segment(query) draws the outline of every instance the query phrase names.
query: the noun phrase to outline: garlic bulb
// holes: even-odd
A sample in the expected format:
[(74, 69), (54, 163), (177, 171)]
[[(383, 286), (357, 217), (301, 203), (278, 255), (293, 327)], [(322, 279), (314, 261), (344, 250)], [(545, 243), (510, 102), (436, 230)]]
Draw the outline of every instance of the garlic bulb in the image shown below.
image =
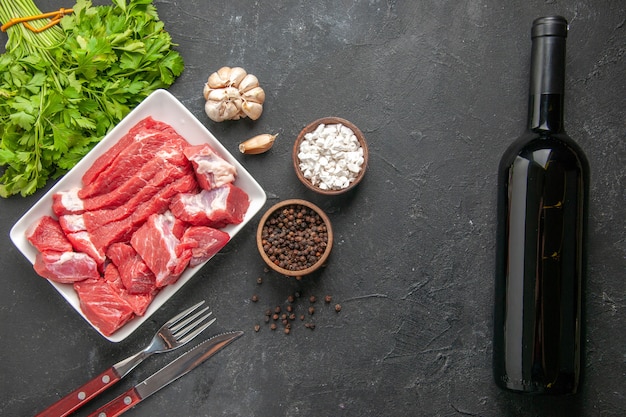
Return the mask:
[(265, 92), (259, 85), (258, 77), (247, 73), (242, 67), (228, 67), (224, 66), (210, 75), (204, 86), (203, 93), (205, 100), (205, 112), (210, 119), (216, 122), (228, 120), (236, 120), (247, 117), (256, 121), (261, 115), (265, 98)]

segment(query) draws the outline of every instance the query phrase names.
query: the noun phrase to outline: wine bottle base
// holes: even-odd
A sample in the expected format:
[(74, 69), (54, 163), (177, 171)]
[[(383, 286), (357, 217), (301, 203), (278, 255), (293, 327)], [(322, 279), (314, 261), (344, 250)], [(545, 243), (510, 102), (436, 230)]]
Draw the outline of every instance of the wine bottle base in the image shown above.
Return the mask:
[(572, 381), (547, 384), (542, 382), (521, 380), (514, 380), (509, 378), (505, 375), (497, 376), (496, 374), (495, 381), (497, 386), (502, 389), (508, 391), (521, 394), (536, 395), (573, 395), (577, 393), (577, 385)]

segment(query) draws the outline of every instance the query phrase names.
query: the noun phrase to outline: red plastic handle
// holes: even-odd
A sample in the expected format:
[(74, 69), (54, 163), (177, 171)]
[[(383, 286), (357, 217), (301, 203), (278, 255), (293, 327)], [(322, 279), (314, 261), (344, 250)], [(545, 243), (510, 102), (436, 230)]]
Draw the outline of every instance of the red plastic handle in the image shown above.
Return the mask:
[(113, 400), (101, 407), (93, 413), (88, 416), (90, 417), (115, 417), (120, 415), (138, 403), (142, 400), (134, 387), (133, 387)]
[(67, 395), (43, 411), (36, 415), (36, 417), (63, 417), (67, 416), (88, 402), (93, 398), (116, 383), (121, 379), (114, 370), (110, 368)]

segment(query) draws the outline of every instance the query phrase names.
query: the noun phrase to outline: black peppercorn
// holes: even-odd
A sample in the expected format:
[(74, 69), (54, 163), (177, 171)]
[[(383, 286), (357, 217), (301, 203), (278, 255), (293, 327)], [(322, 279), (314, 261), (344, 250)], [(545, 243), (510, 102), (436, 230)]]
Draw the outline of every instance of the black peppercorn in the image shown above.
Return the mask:
[(268, 218), (262, 228), (261, 236), (263, 249), (273, 263), (282, 268), (291, 271), (298, 271), (306, 269), (317, 263), (325, 251), (328, 244), (328, 235), (326, 226), (323, 219), (313, 210), (303, 206), (291, 205), (282, 210), (278, 210)]

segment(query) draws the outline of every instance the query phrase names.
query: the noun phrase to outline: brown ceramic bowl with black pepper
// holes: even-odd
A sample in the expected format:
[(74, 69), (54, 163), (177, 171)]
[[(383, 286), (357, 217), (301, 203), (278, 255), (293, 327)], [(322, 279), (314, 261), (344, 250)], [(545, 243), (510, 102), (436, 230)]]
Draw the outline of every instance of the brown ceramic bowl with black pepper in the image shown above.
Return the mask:
[(329, 218), (319, 207), (305, 200), (297, 199), (289, 199), (276, 204), (269, 209), (262, 217), (258, 226), (256, 238), (258, 250), (262, 258), (269, 267), (275, 271), (286, 276), (299, 277), (310, 274), (324, 265), (329, 257), (333, 244), (333, 235), (332, 228)]
[[(368, 147), (364, 136), (358, 127), (349, 121), (338, 117), (324, 117), (309, 123), (299, 134), (294, 144), (292, 155), (292, 159), (296, 175), (301, 182), (308, 188), (320, 194), (327, 195), (335, 195), (342, 194), (356, 187), (364, 177), (368, 162)], [(305, 177), (300, 165), (300, 160), (299, 155), (302, 143), (305, 139), (305, 135), (314, 132), (320, 124), (329, 125), (333, 125), (340, 124), (352, 130), (359, 143), (363, 151), (363, 163), (360, 170), (354, 179), (346, 187), (335, 189), (326, 189), (320, 188), (319, 184), (314, 184), (311, 179)]]

